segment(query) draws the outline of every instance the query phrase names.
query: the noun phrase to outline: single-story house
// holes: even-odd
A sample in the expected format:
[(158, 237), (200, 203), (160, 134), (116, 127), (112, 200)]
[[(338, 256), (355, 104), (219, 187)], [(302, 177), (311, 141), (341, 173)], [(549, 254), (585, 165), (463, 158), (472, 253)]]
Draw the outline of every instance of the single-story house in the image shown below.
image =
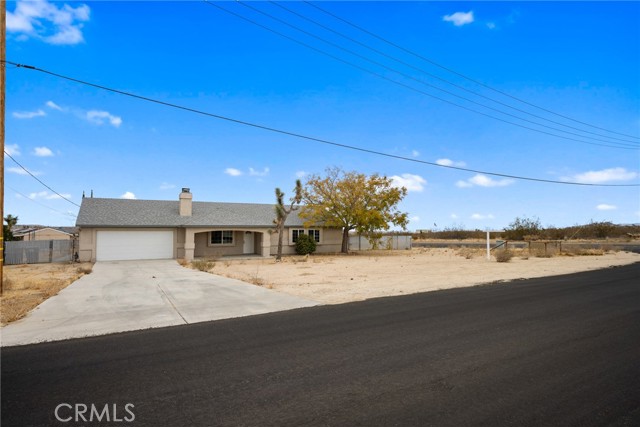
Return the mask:
[[(190, 190), (184, 187), (177, 201), (97, 198), (83, 198), (76, 224), (79, 229), (79, 261), (133, 260), (142, 259), (181, 259), (190, 260), (203, 257), (254, 254), (266, 257), (277, 254), (278, 237), (273, 222), (275, 218), (274, 204), (193, 202)], [(294, 210), (287, 218), (283, 239), (283, 254), (295, 254), (295, 242), (300, 233), (308, 234), (316, 240), (318, 253), (339, 252), (341, 247), (341, 230), (321, 227), (305, 228), (302, 220)]]
[(15, 240), (29, 241), (54, 240), (73, 240), (76, 236), (72, 227), (43, 227), (28, 227), (19, 229), (12, 232)]

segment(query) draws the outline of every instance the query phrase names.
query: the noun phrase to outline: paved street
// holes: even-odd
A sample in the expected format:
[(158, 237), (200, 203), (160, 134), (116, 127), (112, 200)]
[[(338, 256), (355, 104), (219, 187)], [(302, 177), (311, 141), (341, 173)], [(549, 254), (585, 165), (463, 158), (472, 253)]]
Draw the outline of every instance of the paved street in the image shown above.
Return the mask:
[[(319, 306), (283, 312), (105, 336), (2, 349), (2, 426), (90, 426), (94, 425), (173, 426), (519, 426), (640, 426), (640, 264), (599, 271), (329, 306)], [(98, 423), (72, 420), (79, 405), (87, 405), (83, 416), (89, 417), (91, 404), (102, 410), (107, 403), (111, 421)], [(132, 422), (114, 420), (135, 415)]]

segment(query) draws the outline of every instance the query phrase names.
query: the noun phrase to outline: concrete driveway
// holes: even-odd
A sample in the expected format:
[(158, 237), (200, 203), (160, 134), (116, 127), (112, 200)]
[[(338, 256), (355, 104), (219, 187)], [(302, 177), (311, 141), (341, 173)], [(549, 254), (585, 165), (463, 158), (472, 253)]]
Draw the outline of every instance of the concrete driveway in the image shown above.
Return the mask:
[(40, 305), (26, 317), (1, 328), (1, 346), (19, 345), (151, 328), (192, 323), (251, 315), (319, 305), (315, 302), (266, 289), (239, 281), (185, 268), (177, 264), (176, 260), (156, 260), (152, 261), (125, 261), (99, 262), (95, 264), (92, 273), (83, 277)]

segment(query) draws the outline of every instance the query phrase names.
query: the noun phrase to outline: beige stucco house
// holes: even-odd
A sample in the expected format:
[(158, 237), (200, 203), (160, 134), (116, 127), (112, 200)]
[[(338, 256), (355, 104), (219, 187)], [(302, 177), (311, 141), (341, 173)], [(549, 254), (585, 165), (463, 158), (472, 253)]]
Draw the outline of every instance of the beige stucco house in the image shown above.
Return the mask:
[[(204, 257), (238, 255), (260, 255), (266, 257), (276, 254), (278, 237), (273, 224), (275, 216), (274, 205), (265, 204), (204, 202), (193, 202), (190, 190), (184, 187), (177, 201), (112, 199), (102, 198), (83, 198), (76, 224), (79, 229), (79, 257), (81, 261), (129, 260), (144, 259), (169, 259), (173, 258), (190, 260)], [(293, 211), (286, 220), (285, 227), (283, 254), (295, 254), (295, 241), (300, 233), (311, 235), (317, 241), (317, 252), (322, 253), (340, 252), (342, 230), (319, 227), (305, 229), (302, 219)]]

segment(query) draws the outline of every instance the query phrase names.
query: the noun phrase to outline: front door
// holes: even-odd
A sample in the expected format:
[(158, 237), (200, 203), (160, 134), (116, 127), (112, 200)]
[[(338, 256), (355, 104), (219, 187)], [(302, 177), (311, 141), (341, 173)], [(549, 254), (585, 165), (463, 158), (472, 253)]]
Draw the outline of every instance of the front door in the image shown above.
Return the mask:
[(255, 249), (254, 244), (255, 244), (254, 233), (252, 232), (248, 232), (248, 231), (244, 233), (243, 255), (244, 254), (253, 254), (255, 253)]

